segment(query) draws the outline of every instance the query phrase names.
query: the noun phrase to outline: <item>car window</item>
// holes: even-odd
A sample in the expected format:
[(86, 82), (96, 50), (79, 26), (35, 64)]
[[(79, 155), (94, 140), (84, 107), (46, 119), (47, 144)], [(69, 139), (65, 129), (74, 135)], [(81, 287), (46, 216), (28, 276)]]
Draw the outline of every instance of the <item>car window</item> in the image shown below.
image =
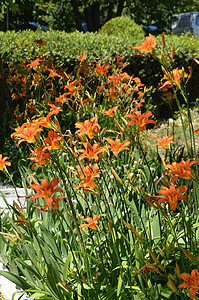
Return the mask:
[(182, 16), (179, 23), (179, 27), (182, 28), (186, 27), (190, 27), (190, 23), (191, 15), (187, 16)]
[(177, 17), (173, 17), (172, 24), (171, 23), (171, 28), (174, 29), (177, 27), (178, 23), (178, 18)]
[(199, 26), (199, 14), (196, 18), (196, 26)]

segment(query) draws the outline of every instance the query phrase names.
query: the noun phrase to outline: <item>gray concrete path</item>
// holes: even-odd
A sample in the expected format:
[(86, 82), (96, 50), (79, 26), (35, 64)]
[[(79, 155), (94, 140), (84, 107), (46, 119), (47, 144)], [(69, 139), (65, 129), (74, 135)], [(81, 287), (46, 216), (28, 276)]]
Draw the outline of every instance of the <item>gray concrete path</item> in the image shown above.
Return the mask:
[[(22, 188), (16, 188), (18, 189), (15, 190), (13, 186), (9, 185), (2, 186), (4, 185), (0, 182), (0, 208), (1, 212), (3, 210), (7, 211), (8, 209), (7, 205), (4, 199), (4, 196), (8, 204), (13, 205), (13, 201), (16, 201), (18, 204), (20, 200), (20, 202), (24, 207), (25, 205), (25, 199), (26, 193), (24, 189)], [(31, 190), (29, 188), (28, 190), (28, 194), (31, 194)], [(19, 197), (20, 195), (19, 201), (17, 195), (18, 194)], [(16, 190), (18, 191), (17, 192), (16, 194)]]
[[(4, 200), (4, 196), (5, 197), (8, 204), (13, 205), (13, 201), (16, 201), (19, 205), (17, 194), (20, 196), (26, 196), (26, 191), (22, 188), (17, 188), (17, 193), (16, 195), (16, 190), (11, 185), (7, 185), (3, 186), (3, 185), (0, 181), (0, 212), (5, 212), (5, 213), (9, 212), (9, 210)], [(22, 290), (13, 283), (4, 277), (0, 275), (0, 292), (6, 300), (11, 300), (12, 298), (13, 293), (17, 292), (21, 290), (21, 293), (15, 295), (14, 300), (21, 299), (21, 300), (25, 300), (29, 298), (26, 293), (25, 295)], [(3, 265), (0, 261), (0, 270), (7, 271), (8, 271)], [(20, 197), (20, 201), (23, 206), (25, 206), (25, 197), (21, 198)], [(30, 188), (28, 191), (29, 195), (31, 193)]]

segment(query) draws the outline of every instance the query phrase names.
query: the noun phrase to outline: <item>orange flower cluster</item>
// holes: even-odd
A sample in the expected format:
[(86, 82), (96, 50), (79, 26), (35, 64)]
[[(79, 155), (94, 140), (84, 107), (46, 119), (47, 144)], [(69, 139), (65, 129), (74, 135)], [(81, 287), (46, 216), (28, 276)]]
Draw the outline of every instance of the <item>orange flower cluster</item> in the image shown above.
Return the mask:
[(20, 138), (20, 139), (17, 144), (19, 146), (20, 143), (24, 141), (25, 141), (29, 143), (36, 143), (36, 138), (40, 139), (39, 134), (42, 130), (39, 126), (38, 124), (32, 123), (25, 123), (20, 127), (19, 125), (16, 129), (15, 127), (15, 133), (13, 133), (11, 134), (11, 138), (14, 137)]
[(184, 185), (176, 188), (175, 183), (176, 179), (179, 178), (187, 179), (188, 180), (193, 179), (193, 175), (191, 170), (190, 169), (191, 166), (197, 163), (199, 163), (199, 161), (193, 160), (194, 159), (189, 159), (186, 161), (182, 160), (182, 161), (178, 163), (174, 162), (172, 164), (168, 164), (163, 167), (168, 170), (169, 170), (168, 175), (169, 177), (173, 176), (170, 183), (169, 188), (168, 186), (164, 186), (156, 193), (158, 193), (164, 196), (146, 196), (146, 199), (152, 199), (150, 200), (155, 201), (159, 204), (163, 202), (167, 202), (169, 203), (172, 210), (175, 211), (177, 206), (177, 201), (182, 200), (187, 200), (187, 197), (183, 195), (186, 191), (187, 189), (187, 185)]
[(99, 169), (98, 165), (96, 164), (94, 164), (94, 165), (90, 167), (89, 165), (85, 166), (78, 166), (76, 167), (77, 171), (75, 172), (75, 176), (78, 175), (80, 176), (81, 184), (77, 186), (76, 185), (76, 189), (80, 187), (83, 187), (85, 191), (92, 191), (97, 188), (97, 185), (96, 180), (100, 178)]
[(160, 84), (159, 90), (165, 91), (169, 91), (167, 90), (170, 89), (174, 86), (180, 86), (181, 84), (181, 80), (188, 77), (188, 75), (182, 70), (177, 69), (173, 69), (171, 73), (165, 74), (163, 78), (161, 79)]
[[(54, 131), (52, 130), (48, 132), (48, 137), (44, 139), (42, 143), (40, 132), (43, 131), (42, 127), (46, 128), (51, 129), (52, 125), (51, 116), (58, 113), (63, 110), (59, 107), (58, 107), (53, 104), (49, 104), (51, 108), (50, 109), (50, 113), (45, 117), (40, 117), (36, 119), (33, 119), (31, 123), (29, 122), (24, 123), (22, 126), (18, 126), (15, 130), (15, 132), (11, 134), (11, 137), (15, 137), (19, 139), (17, 145), (24, 141), (28, 142), (29, 144), (38, 142), (39, 146), (34, 148), (34, 150), (31, 154), (29, 159), (35, 162), (32, 167), (34, 171), (35, 165), (39, 165), (39, 167), (46, 164), (49, 157), (50, 159), (50, 154), (45, 151), (50, 151), (54, 150), (61, 149), (62, 145), (60, 144), (63, 142), (61, 137)], [(43, 143), (43, 147), (42, 144)]]
[(68, 81), (64, 88), (66, 90), (67, 90), (69, 91), (64, 94), (68, 95), (71, 99), (74, 97), (80, 94), (80, 88), (81, 90), (80, 81), (78, 84), (77, 80), (75, 80), (72, 82)]
[(193, 159), (189, 159), (186, 161), (182, 160), (182, 161), (178, 163), (174, 162), (172, 164), (168, 164), (164, 166), (165, 168), (170, 170), (168, 174), (169, 176), (174, 175), (174, 177), (172, 179), (174, 182), (179, 176), (180, 178), (189, 179), (187, 180), (192, 179), (192, 173), (190, 169), (191, 166), (197, 163), (199, 163), (199, 161)]

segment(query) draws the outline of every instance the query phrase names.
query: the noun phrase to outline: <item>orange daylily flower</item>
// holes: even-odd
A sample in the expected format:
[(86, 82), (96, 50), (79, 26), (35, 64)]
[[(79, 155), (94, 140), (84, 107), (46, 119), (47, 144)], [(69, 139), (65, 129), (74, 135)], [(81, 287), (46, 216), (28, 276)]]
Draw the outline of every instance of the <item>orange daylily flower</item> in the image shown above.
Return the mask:
[(99, 159), (99, 154), (103, 152), (107, 152), (107, 147), (100, 147), (100, 145), (99, 143), (95, 143), (93, 146), (88, 142), (84, 143), (83, 144), (85, 148), (85, 150), (83, 149), (79, 149), (78, 152), (80, 152), (84, 153), (79, 156), (79, 161), (83, 160), (85, 158), (91, 159), (95, 159), (97, 162)]
[(197, 269), (195, 269), (191, 271), (191, 275), (187, 273), (183, 273), (179, 275), (185, 282), (186, 280), (186, 282), (179, 285), (179, 288), (187, 287), (190, 288), (189, 293), (190, 293), (190, 297), (193, 299), (196, 295), (198, 291), (199, 287), (199, 273)]
[(136, 124), (139, 130), (142, 132), (145, 130), (146, 130), (146, 124), (152, 123), (156, 125), (156, 122), (153, 120), (148, 120), (149, 117), (152, 116), (152, 112), (150, 111), (148, 111), (142, 114), (141, 113), (140, 111), (136, 111), (131, 114), (128, 114), (123, 117), (126, 118), (131, 118), (132, 120), (128, 122), (128, 126), (130, 126), (132, 124)]
[(96, 137), (96, 133), (99, 133), (101, 127), (100, 126), (98, 123), (98, 116), (95, 116), (89, 120), (85, 120), (84, 123), (80, 122), (76, 122), (75, 125), (76, 128), (78, 128), (80, 129), (75, 132), (78, 134), (80, 135), (78, 136), (87, 135), (91, 140), (95, 135)]
[(187, 189), (187, 186), (185, 185), (181, 186), (176, 189), (174, 184), (172, 182), (169, 188), (168, 188), (165, 186), (156, 193), (158, 193), (164, 196), (158, 199), (158, 203), (167, 202), (169, 202), (170, 206), (173, 211), (176, 209), (177, 205), (177, 201), (180, 200), (187, 200), (187, 197), (182, 195)]
[(79, 59), (81, 62), (86, 60), (85, 52), (82, 52), (84, 53), (80, 56), (76, 58)]
[(36, 194), (32, 196), (32, 200), (34, 203), (34, 200), (41, 197), (44, 198), (45, 201), (44, 208), (45, 209), (49, 207), (55, 202), (55, 198), (52, 195), (57, 192), (61, 192), (62, 194), (63, 190), (60, 188), (55, 188), (55, 186), (59, 183), (59, 179), (57, 178), (53, 178), (55, 179), (51, 180), (49, 184), (48, 184), (46, 179), (41, 179), (42, 185), (40, 185), (36, 183), (29, 186), (29, 188), (31, 188), (37, 191), (40, 194)]
[(96, 64), (96, 66), (94, 70), (94, 73), (97, 75), (102, 75), (102, 76), (104, 75), (105, 76), (108, 72), (109, 67), (110, 69), (110, 65), (106, 63), (102, 65)]
[(104, 92), (105, 88), (106, 87), (102, 84), (99, 86), (97, 86), (97, 93), (100, 94)]
[(0, 154), (0, 170), (3, 171), (6, 165), (7, 166), (11, 166), (11, 163), (5, 160), (10, 159), (7, 157), (2, 158), (2, 154)]
[(106, 214), (102, 213), (104, 214), (96, 215), (92, 218), (90, 217), (88, 217), (84, 220), (89, 223), (87, 224), (82, 224), (80, 225), (80, 229), (82, 229), (84, 231), (87, 227), (91, 228), (95, 230), (98, 230), (98, 223), (97, 219), (102, 216), (106, 216)]
[(189, 76), (183, 71), (178, 69), (174, 69), (170, 72), (172, 73), (165, 74), (163, 78), (160, 81), (160, 85), (161, 85), (158, 90), (166, 91), (174, 85), (175, 86), (180, 86), (182, 77), (183, 78), (187, 78)]
[(42, 60), (39, 58), (36, 59), (29, 64), (26, 65), (26, 67), (30, 67), (32, 69), (33, 68), (37, 68)]
[(154, 48), (156, 48), (157, 43), (159, 43), (159, 41), (158, 40), (154, 38), (154, 36), (150, 34), (143, 43), (142, 42), (139, 46), (135, 47), (132, 47), (132, 49), (139, 49), (141, 50), (141, 54), (143, 54), (143, 52), (153, 53), (152, 52)]
[(122, 73), (121, 74), (122, 78), (125, 80), (130, 81), (132, 77), (132, 75), (131, 77), (128, 73), (124, 72)]
[(80, 87), (80, 83), (79, 86), (75, 86), (75, 84), (77, 80), (72, 81), (74, 82), (69, 82), (68, 80), (67, 85), (66, 84), (64, 88), (66, 91), (66, 89), (70, 91), (65, 94), (70, 95), (70, 97), (72, 97), (76, 95), (74, 94), (79, 94), (81, 88)]
[(57, 136), (59, 135), (54, 131), (49, 131), (48, 134), (48, 138), (46, 138), (44, 139), (44, 143), (48, 145), (48, 146), (44, 148), (47, 149), (50, 151), (58, 149), (62, 148), (60, 147), (62, 146), (58, 143), (63, 141), (62, 140), (61, 136)]
[(63, 93), (65, 94), (59, 95), (59, 96), (55, 98), (55, 102), (57, 103), (58, 102), (65, 103), (63, 102), (68, 102), (67, 93)]
[(157, 143), (153, 146), (159, 145), (157, 146), (161, 146), (165, 149), (168, 149), (168, 145), (172, 143), (174, 144), (175, 143), (171, 140), (174, 138), (174, 135), (169, 135), (171, 136), (166, 137), (168, 136), (164, 136), (163, 138), (158, 138), (154, 139), (159, 143)]
[(174, 175), (173, 180), (174, 182), (178, 177), (186, 179), (190, 179), (192, 178), (192, 174), (190, 168), (193, 165), (197, 163), (199, 163), (199, 161), (191, 159), (189, 159), (186, 161), (182, 160), (182, 161), (178, 163), (174, 162), (172, 164), (168, 164), (164, 166), (164, 168), (172, 170), (168, 173), (169, 176)]
[(115, 106), (113, 107), (103, 113), (105, 114), (103, 115), (107, 115), (111, 117), (114, 117), (114, 113), (112, 112), (116, 111), (119, 106)]
[(144, 85), (141, 81), (139, 77), (135, 77), (131, 79), (136, 83), (138, 87), (144, 87)]
[(110, 75), (108, 78), (108, 82), (110, 83), (114, 83), (112, 84), (116, 85), (120, 82), (122, 81), (122, 76), (120, 75), (114, 74), (116, 75)]
[(197, 128), (193, 131), (197, 134), (199, 134), (199, 128)]
[(99, 169), (99, 168), (97, 164), (92, 165), (91, 167), (87, 165), (86, 167), (82, 166), (77, 166), (77, 171), (75, 172), (75, 176), (78, 175), (79, 175), (81, 180), (81, 184), (78, 186), (76, 186), (76, 189), (80, 187), (83, 187), (85, 191), (90, 189), (93, 190), (96, 188), (96, 184), (95, 180), (100, 178)]
[(109, 97), (108, 98), (108, 100), (112, 99), (116, 99), (118, 96), (118, 92), (115, 88), (114, 86), (113, 88), (111, 88), (107, 90), (106, 91), (105, 96)]
[(33, 164), (32, 169), (35, 170), (35, 165), (39, 164), (39, 169), (41, 165), (45, 165), (47, 162), (47, 158), (50, 158), (50, 154), (45, 152), (45, 148), (40, 147), (36, 147), (35, 149), (34, 147), (34, 152), (32, 152), (30, 156), (34, 156), (35, 157), (31, 157), (27, 159), (31, 160), (35, 162), (35, 164)]
[(50, 115), (57, 114), (62, 111), (64, 110), (60, 109), (62, 108), (51, 103), (48, 104), (50, 107), (51, 105), (50, 112), (51, 110)]
[(50, 118), (52, 115), (52, 113), (50, 113), (45, 117), (43, 117), (43, 116), (37, 119), (33, 120), (32, 124), (43, 127), (48, 128), (52, 129), (50, 128), (52, 127), (51, 124), (52, 122)]
[(49, 71), (49, 77), (63, 77), (57, 73), (53, 70), (49, 68), (46, 69)]
[(16, 132), (11, 134), (11, 139), (14, 135), (14, 137), (22, 138), (18, 141), (17, 145), (19, 146), (20, 143), (24, 141), (29, 142), (27, 143), (32, 143), (36, 142), (35, 136), (40, 136), (38, 135), (42, 130), (43, 129), (39, 128), (39, 125), (35, 125), (34, 123), (25, 123), (20, 127), (19, 125), (15, 130)]
[(117, 156), (117, 154), (124, 150), (129, 150), (130, 152), (130, 149), (125, 147), (132, 143), (130, 141), (126, 140), (124, 142), (120, 143), (120, 139), (116, 138), (116, 140), (114, 141), (110, 138), (105, 138), (105, 140), (107, 140), (110, 145), (107, 145), (108, 148), (111, 148), (112, 151), (115, 156)]
[[(54, 209), (57, 210), (59, 209), (59, 202), (61, 199), (68, 198), (65, 196), (59, 196), (61, 195), (57, 196), (56, 198), (52, 197), (52, 200), (51, 207), (53, 206)], [(48, 206), (49, 207), (48, 205), (44, 205), (44, 208), (43, 208), (39, 206), (35, 205), (36, 208), (40, 210), (46, 212), (50, 212), (50, 213), (54, 212), (51, 210), (47, 210)]]

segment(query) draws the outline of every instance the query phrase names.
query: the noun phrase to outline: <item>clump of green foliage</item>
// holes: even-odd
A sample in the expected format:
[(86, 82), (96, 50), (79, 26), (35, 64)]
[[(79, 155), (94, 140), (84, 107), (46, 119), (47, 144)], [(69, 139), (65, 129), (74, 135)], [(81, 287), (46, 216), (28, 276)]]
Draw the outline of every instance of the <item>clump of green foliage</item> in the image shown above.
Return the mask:
[(104, 24), (99, 32), (99, 34), (105, 34), (109, 36), (118, 36), (120, 37), (127, 36), (132, 40), (137, 39), (138, 36), (144, 38), (145, 33), (141, 25), (136, 24), (134, 20), (127, 16), (123, 16), (121, 17), (117, 17), (110, 20)]

